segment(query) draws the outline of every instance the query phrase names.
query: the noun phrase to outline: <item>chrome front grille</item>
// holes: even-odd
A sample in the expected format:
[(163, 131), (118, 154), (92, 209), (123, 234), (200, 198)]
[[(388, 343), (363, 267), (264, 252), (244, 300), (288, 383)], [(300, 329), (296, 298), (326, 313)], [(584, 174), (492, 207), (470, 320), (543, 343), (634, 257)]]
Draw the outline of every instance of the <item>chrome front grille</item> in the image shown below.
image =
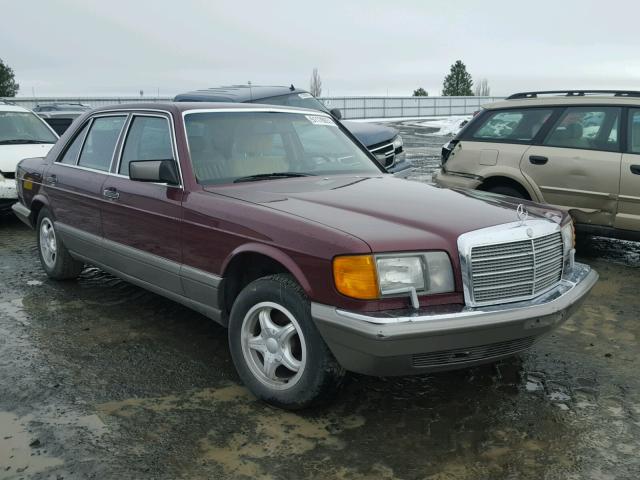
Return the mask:
[(471, 247), (470, 263), (470, 292), (474, 304), (488, 304), (522, 300), (535, 297), (561, 280), (563, 264), (563, 241), (560, 231), (536, 238), (505, 243), (475, 246)]
[(395, 161), (395, 152), (393, 144), (390, 142), (384, 142), (384, 143), (373, 145), (368, 149), (373, 155), (385, 154), (385, 167), (389, 167), (393, 165)]

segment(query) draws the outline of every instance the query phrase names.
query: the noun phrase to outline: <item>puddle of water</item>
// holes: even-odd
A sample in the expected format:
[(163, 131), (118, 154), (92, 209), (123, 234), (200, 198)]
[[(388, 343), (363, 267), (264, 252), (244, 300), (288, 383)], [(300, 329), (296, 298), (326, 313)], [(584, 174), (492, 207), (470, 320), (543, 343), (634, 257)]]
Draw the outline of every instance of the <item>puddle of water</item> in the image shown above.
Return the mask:
[(18, 478), (44, 472), (50, 469), (61, 466), (64, 462), (59, 458), (48, 456), (42, 451), (46, 446), (30, 446), (36, 439), (30, 434), (25, 426), (27, 422), (25, 418), (21, 419), (8, 412), (0, 411), (0, 477), (5, 479)]

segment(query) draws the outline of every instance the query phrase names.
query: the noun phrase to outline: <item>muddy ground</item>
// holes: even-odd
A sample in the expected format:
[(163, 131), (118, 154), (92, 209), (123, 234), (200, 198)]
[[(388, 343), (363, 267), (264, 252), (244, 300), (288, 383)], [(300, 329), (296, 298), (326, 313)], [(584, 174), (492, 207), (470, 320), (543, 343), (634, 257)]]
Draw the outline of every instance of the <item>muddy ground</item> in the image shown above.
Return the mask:
[[(354, 376), (331, 406), (301, 413), (285, 413), (255, 400), (240, 384), (229, 355), (225, 330), (190, 310), (91, 268), (76, 282), (48, 281), (38, 263), (34, 234), (12, 217), (0, 219), (0, 479), (142, 478), (337, 479), (537, 479), (637, 479), (640, 475), (640, 296), (640, 244), (596, 239), (578, 255), (600, 272), (601, 280), (575, 317), (528, 352), (495, 365), (420, 377), (386, 379)], [(418, 178), (428, 181), (443, 139), (400, 122), (410, 155), (418, 161)]]

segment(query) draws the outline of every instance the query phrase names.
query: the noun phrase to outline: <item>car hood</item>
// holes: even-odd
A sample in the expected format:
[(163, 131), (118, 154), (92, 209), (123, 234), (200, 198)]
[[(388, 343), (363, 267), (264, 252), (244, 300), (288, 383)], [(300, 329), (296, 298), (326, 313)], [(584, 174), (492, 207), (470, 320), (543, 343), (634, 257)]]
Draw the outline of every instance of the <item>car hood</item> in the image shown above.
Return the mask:
[(21, 144), (19, 145), (0, 145), (0, 172), (15, 172), (17, 164), (19, 161), (25, 158), (38, 157), (45, 157), (54, 144)]
[(362, 122), (348, 121), (342, 121), (341, 123), (363, 144), (368, 147), (387, 141), (391, 141), (398, 133), (397, 129), (379, 124)]
[(463, 233), (499, 224), (518, 222), (516, 208), (519, 203), (525, 204), (530, 217), (545, 217), (560, 223), (565, 215), (558, 211), (545, 208), (534, 203), (482, 192), (449, 190), (421, 183), (395, 178), (389, 174), (373, 177), (336, 176), (332, 177), (310, 177), (245, 183), (221, 187), (205, 187), (206, 190), (264, 206), (311, 220), (353, 235), (367, 243), (374, 252), (431, 249), (444, 249), (453, 253), (457, 248), (457, 237)]

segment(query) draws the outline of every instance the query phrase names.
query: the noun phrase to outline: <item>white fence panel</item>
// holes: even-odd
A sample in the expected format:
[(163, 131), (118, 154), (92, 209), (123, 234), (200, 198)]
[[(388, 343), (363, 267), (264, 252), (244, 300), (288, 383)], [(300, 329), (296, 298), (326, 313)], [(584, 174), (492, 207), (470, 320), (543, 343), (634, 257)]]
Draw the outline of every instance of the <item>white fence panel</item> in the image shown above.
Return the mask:
[[(352, 96), (350, 97), (325, 97), (321, 99), (328, 108), (339, 108), (344, 119), (387, 118), (462, 115), (472, 114), (484, 104), (502, 100), (502, 97), (380, 97)], [(36, 98), (28, 97), (17, 97), (0, 99), (27, 108), (32, 108), (38, 104), (44, 104), (56, 102), (75, 103), (81, 103), (96, 107), (127, 103), (154, 103), (171, 101), (173, 97), (40, 97)]]

